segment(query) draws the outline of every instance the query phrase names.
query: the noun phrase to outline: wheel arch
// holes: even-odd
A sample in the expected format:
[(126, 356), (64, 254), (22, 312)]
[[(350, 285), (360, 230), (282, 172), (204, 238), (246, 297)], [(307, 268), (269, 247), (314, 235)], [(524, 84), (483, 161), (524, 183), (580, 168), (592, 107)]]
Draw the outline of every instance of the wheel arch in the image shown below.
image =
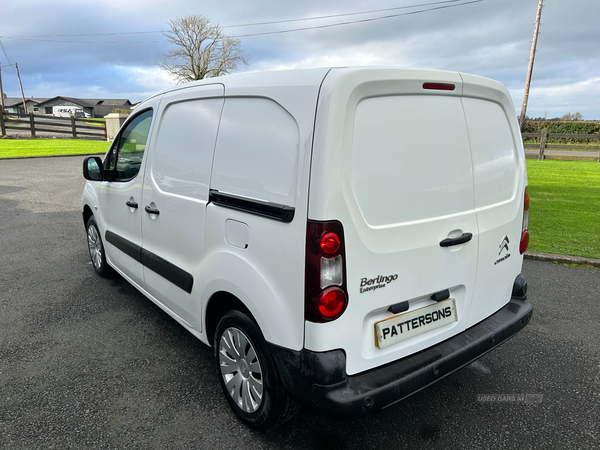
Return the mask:
[(245, 314), (255, 323), (260, 330), (258, 323), (250, 311), (246, 306), (239, 298), (227, 291), (218, 291), (211, 296), (207, 304), (205, 315), (205, 324), (206, 336), (208, 343), (212, 346), (214, 340), (214, 336), (219, 322), (224, 315), (231, 310), (236, 310)]
[(84, 228), (87, 227), (87, 223), (89, 219), (93, 214), (92, 209), (88, 206), (90, 205), (85, 204), (83, 208), (82, 213), (83, 218)]
[[(304, 319), (303, 312), (304, 304), (294, 301), (299, 299), (297, 288), (292, 289), (277, 280), (260, 259), (250, 254), (237, 254), (227, 249), (223, 251), (210, 252), (198, 271), (203, 275), (200, 282), (204, 284), (198, 288), (203, 329), (207, 340), (211, 345), (214, 335), (209, 332), (217, 326), (210, 323), (210, 319), (214, 320), (216, 313), (223, 313), (225, 308), (231, 309), (240, 308), (244, 311), (248, 311), (253, 320), (258, 326), (266, 341), (277, 345), (299, 351), (304, 344)], [(214, 310), (216, 304), (223, 304)], [(208, 309), (212, 310), (209, 314)]]

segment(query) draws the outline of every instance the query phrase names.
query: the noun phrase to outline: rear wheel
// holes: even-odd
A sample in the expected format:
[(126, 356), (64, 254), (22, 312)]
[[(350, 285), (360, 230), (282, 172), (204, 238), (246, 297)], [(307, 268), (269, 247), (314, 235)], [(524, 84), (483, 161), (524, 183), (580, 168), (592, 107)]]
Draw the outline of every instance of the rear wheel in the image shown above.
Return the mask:
[(93, 215), (88, 220), (86, 228), (87, 228), (87, 235), (88, 247), (93, 267), (97, 274), (103, 277), (109, 277), (113, 274), (113, 270), (107, 263), (103, 242), (99, 230), (98, 226)]
[(224, 315), (217, 327), (214, 343), (216, 361), (220, 382), (224, 393), (232, 409), (241, 420), (252, 428), (262, 430), (278, 425), (290, 419), (298, 410), (298, 404), (283, 387), (276, 370), (266, 343), (257, 325), (246, 315), (237, 311), (230, 311)]

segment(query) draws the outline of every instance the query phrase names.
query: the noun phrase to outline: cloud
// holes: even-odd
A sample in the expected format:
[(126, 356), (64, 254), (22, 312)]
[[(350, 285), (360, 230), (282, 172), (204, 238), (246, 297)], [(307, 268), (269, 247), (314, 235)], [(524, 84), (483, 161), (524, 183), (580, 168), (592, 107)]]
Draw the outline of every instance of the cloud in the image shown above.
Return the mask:
[(164, 72), (157, 67), (143, 67), (115, 66), (118, 75), (117, 76), (127, 80), (121, 95), (125, 95), (128, 92), (135, 92), (135, 98), (139, 101), (144, 99), (157, 92), (177, 84)]
[[(352, 0), (285, 2), (273, 0), (230, 0), (225, 7), (221, 0), (183, 0), (168, 3), (158, 0), (108, 0), (92, 5), (76, 0), (49, 2), (45, 0), (29, 0), (25, 2), (7, 2), (0, 16), (0, 38), (19, 65), (26, 95), (45, 96), (65, 95), (82, 96), (95, 93), (138, 100), (173, 83), (154, 65), (170, 47), (165, 41), (130, 44), (47, 42), (11, 40), (7, 36), (107, 33), (134, 31), (157, 31), (167, 28), (168, 20), (188, 14), (201, 14), (222, 25), (250, 23), (388, 8), (425, 3), (432, 0), (381, 0), (375, 4)], [(536, 0), (486, 0), (474, 4), (364, 23), (290, 33), (242, 38), (242, 47), (251, 58), (250, 71), (322, 66), (367, 65), (388, 65), (462, 71), (497, 79), (509, 88), (515, 104), (521, 104), (537, 5)], [(600, 103), (594, 86), (585, 96), (574, 87), (591, 80), (600, 72), (600, 30), (595, 21), (600, 14), (600, 3), (596, 0), (579, 0), (575, 2), (554, 1), (545, 3), (528, 112), (549, 109), (560, 115), (577, 109), (587, 118), (600, 118)], [(234, 35), (335, 23), (384, 15), (390, 12), (248, 27), (226, 28), (227, 32)], [(162, 33), (103, 36), (69, 36), (38, 39), (100, 42), (163, 41)], [(12, 96), (20, 95), (14, 68), (8, 67), (2, 71), (5, 90)], [(5, 55), (0, 51), (0, 63), (6, 64)]]
[(590, 98), (598, 100), (600, 97), (600, 77), (595, 77), (569, 84), (556, 86), (534, 87), (530, 90), (529, 102), (535, 101), (535, 108), (528, 108), (528, 116), (533, 117), (539, 117), (544, 116), (547, 112), (547, 117), (556, 117), (561, 116), (568, 112), (581, 112), (585, 119), (592, 118), (591, 115), (595, 114), (596, 106), (588, 103)]

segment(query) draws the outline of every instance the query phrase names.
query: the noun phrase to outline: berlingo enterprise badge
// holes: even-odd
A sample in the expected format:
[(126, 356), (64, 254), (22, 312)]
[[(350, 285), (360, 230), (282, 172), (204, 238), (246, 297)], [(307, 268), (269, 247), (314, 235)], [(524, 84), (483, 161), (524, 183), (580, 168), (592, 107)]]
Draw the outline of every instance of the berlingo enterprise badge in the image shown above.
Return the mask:
[(386, 285), (398, 279), (398, 274), (395, 274), (387, 276), (379, 275), (375, 278), (369, 279), (365, 278), (361, 278), (360, 293), (362, 293), (386, 287)]

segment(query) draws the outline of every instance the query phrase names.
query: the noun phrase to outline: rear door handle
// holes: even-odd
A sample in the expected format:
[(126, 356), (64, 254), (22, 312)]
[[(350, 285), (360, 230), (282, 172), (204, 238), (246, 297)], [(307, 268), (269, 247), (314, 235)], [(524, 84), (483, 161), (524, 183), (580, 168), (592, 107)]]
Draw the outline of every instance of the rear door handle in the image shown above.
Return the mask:
[(126, 204), (128, 207), (136, 209), (138, 208), (138, 203), (134, 201), (127, 201)]
[(474, 234), (470, 233), (463, 233), (461, 237), (455, 238), (448, 238), (441, 241), (440, 244), (441, 247), (446, 247), (458, 245), (462, 244), (471, 240)]
[(157, 209), (151, 208), (150, 206), (146, 206), (145, 209), (146, 212), (150, 214), (160, 215), (159, 214), (159, 210)]

